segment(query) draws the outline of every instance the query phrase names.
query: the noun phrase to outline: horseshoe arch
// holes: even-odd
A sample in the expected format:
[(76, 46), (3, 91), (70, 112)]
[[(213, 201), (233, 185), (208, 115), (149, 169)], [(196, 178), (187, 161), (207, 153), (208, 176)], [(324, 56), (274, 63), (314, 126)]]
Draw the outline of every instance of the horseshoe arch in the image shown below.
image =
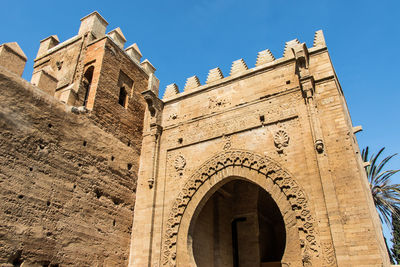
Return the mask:
[(242, 150), (230, 150), (215, 155), (204, 163), (199, 169), (192, 174), (179, 193), (172, 206), (166, 224), (163, 240), (162, 266), (178, 266), (182, 263), (190, 263), (194, 266), (194, 260), (191, 245), (190, 229), (191, 220), (197, 217), (199, 212), (210, 196), (226, 183), (235, 179), (246, 180), (259, 186), (269, 193), (277, 205), (283, 217), (286, 233), (286, 245), (282, 260), (282, 266), (310, 266), (319, 262), (319, 243), (316, 237), (315, 223), (308, 203), (308, 199), (305, 193), (288, 172), (277, 163), (271, 159), (253, 152)]

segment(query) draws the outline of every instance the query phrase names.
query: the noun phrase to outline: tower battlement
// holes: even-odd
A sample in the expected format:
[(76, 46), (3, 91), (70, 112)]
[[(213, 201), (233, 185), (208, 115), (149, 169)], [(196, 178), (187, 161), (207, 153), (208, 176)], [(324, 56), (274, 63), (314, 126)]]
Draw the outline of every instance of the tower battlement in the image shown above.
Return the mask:
[[(47, 69), (46, 73), (52, 71), (57, 82), (52, 90), (46, 90), (49, 92), (54, 92), (54, 96), (61, 101), (71, 105), (80, 105), (82, 101), (79, 91), (84, 77), (83, 73), (87, 67), (88, 60), (93, 54), (91, 47), (97, 47), (98, 43), (105, 42), (109, 43), (112, 51), (119, 51), (118, 57), (123, 57), (130, 61), (130, 64), (148, 78), (156, 70), (153, 66), (149, 67), (150, 62), (146, 59), (142, 62), (140, 62), (142, 55), (137, 44), (135, 43), (124, 50), (126, 39), (119, 27), (106, 34), (108, 22), (97, 12), (95, 11), (81, 19), (81, 24), (77, 35), (61, 43), (56, 35), (49, 36), (41, 41), (37, 56), (34, 62), (34, 69), (31, 81), (36, 85), (41, 84), (42, 72)], [(87, 106), (88, 110), (92, 108), (92, 103), (83, 100)]]
[[(168, 102), (193, 93), (208, 89), (212, 87), (216, 87), (220, 85), (245, 76), (252, 75), (258, 72), (274, 68), (279, 65), (286, 64), (295, 60), (295, 55), (294, 48), (302, 45), (298, 39), (294, 39), (285, 43), (283, 54), (281, 58), (275, 58), (271, 51), (267, 49), (258, 53), (256, 63), (253, 68), (249, 68), (244, 60), (245, 59), (239, 59), (232, 62), (230, 72), (228, 76), (224, 76), (220, 68), (215, 68), (210, 70), (206, 79), (206, 83), (202, 85), (196, 75), (188, 78), (183, 91), (171, 90), (172, 86), (168, 85), (163, 96), (163, 101)], [(313, 46), (309, 49), (305, 46), (308, 54), (314, 54), (327, 49), (322, 29), (315, 32)], [(174, 88), (179, 88), (176, 84)]]

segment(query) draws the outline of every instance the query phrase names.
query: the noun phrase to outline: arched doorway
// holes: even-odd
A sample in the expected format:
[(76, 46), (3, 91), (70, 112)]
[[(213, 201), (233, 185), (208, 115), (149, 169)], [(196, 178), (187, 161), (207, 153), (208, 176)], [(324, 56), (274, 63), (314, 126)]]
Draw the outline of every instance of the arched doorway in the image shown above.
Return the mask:
[(279, 266), (285, 250), (286, 234), (284, 221), (277, 205), (269, 193), (259, 186), (253, 183), (240, 179), (235, 179), (219, 187), (203, 206), (199, 207), (198, 216), (192, 220), (189, 235), (191, 235), (194, 261), (198, 267), (221, 266), (245, 267), (250, 266)]
[(243, 180), (258, 186), (270, 194), (279, 209), (285, 225), (286, 237), (284, 253), (281, 262), (282, 266), (294, 266), (311, 265), (320, 266), (319, 245), (315, 235), (315, 224), (306, 193), (292, 177), (292, 175), (271, 159), (253, 152), (241, 150), (229, 150), (215, 155), (204, 163), (196, 170), (192, 174), (185, 183), (171, 205), (170, 211), (165, 223), (165, 228), (163, 238), (163, 248), (161, 262), (161, 266), (196, 266), (193, 247), (194, 224), (205, 206), (210, 198), (224, 185), (235, 180)]

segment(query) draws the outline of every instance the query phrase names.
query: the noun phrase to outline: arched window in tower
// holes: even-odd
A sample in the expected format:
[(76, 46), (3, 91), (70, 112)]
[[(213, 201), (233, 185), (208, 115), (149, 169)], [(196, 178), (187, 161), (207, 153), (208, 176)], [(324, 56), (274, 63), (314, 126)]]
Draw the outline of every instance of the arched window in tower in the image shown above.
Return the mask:
[(134, 83), (132, 79), (124, 73), (125, 72), (120, 71), (119, 76), (117, 87), (119, 91), (118, 100), (118, 103), (126, 109), (128, 108), (128, 106), (129, 100), (132, 95), (133, 91), (133, 85)]
[(85, 72), (82, 80), (82, 84), (84, 89), (84, 94), (83, 106), (87, 106), (90, 90), (91, 85), (93, 76), (94, 66), (90, 66)]
[(118, 103), (125, 108), (126, 108), (127, 100), (128, 95), (124, 86), (122, 86), (121, 88), (120, 86), (119, 99)]

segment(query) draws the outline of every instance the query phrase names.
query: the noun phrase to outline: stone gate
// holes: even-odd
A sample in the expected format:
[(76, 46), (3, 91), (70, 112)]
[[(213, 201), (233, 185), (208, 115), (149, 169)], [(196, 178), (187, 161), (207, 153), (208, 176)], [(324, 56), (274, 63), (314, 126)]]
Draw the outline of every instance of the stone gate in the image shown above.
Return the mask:
[(255, 68), (249, 68), (242, 59), (233, 62), (230, 75), (225, 78), (219, 68), (210, 70), (206, 83), (202, 86), (196, 76), (188, 78), (182, 93), (175, 84), (167, 86), (163, 99), (158, 99), (157, 88), (142, 93), (147, 103), (139, 171), (129, 266), (352, 266), (361, 265), (379, 266), (389, 264), (380, 224), (369, 190), (355, 134), (358, 128), (352, 126), (344, 96), (331, 62), (322, 31), (317, 31), (311, 49), (296, 39), (286, 43), (283, 58), (275, 59), (269, 50), (259, 52)]

